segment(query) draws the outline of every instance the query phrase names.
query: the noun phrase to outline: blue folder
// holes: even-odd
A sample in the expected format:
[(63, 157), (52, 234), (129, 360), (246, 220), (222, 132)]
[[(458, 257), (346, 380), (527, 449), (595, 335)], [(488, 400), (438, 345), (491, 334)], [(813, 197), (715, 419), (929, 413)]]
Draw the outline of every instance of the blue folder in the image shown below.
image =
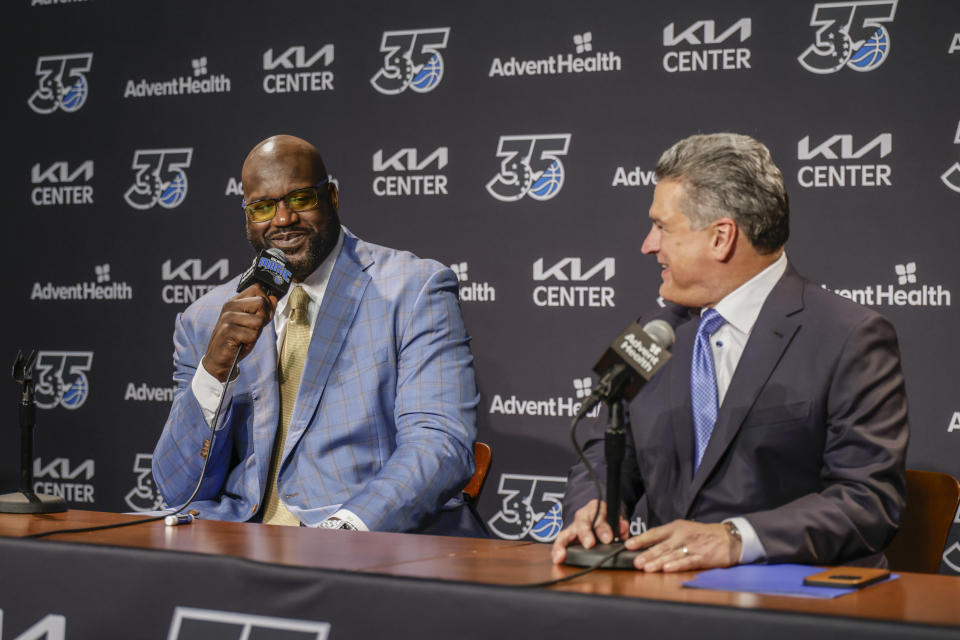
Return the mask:
[[(819, 587), (804, 586), (803, 579), (808, 576), (823, 571), (821, 567), (793, 564), (779, 564), (761, 565), (747, 564), (729, 568), (709, 570), (699, 574), (693, 580), (683, 583), (684, 587), (775, 595), (816, 598), (834, 598), (858, 590), (849, 588)], [(900, 577), (892, 573), (889, 578), (875, 584), (880, 584)]]

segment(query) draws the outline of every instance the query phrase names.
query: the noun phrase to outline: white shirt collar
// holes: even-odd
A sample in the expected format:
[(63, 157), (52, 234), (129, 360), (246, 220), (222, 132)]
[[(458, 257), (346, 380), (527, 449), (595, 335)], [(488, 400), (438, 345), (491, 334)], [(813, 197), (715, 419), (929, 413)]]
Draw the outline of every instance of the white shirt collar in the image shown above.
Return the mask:
[(336, 244), (321, 264), (301, 283), (292, 283), (289, 291), (278, 302), (275, 314), (287, 318), (290, 293), (296, 285), (302, 286), (311, 299), (310, 312), (311, 316), (315, 314), (326, 290), (334, 265), (343, 245), (344, 239), (344, 232), (341, 226)]
[(787, 263), (786, 252), (782, 251), (780, 257), (749, 280), (723, 298), (715, 307), (722, 317), (730, 324), (738, 330), (746, 334), (750, 333), (769, 294), (786, 271)]

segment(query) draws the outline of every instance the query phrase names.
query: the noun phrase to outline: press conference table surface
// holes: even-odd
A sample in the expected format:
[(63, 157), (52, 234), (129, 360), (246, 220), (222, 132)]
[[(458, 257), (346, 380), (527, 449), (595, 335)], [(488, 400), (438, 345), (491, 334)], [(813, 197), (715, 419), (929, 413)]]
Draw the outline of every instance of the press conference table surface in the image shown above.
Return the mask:
[[(573, 573), (576, 569), (551, 565), (548, 545), (524, 541), (471, 539), (383, 533), (363, 533), (199, 520), (186, 526), (166, 527), (161, 521), (105, 531), (50, 536), (45, 539), (100, 545), (233, 556), (263, 563), (494, 585), (519, 585), (547, 580)], [(683, 588), (682, 583), (691, 579), (696, 572), (673, 574), (647, 574), (631, 571), (600, 571), (549, 587), (550, 590), (751, 609), (771, 610), (954, 627), (960, 628), (960, 577), (905, 573), (898, 579), (830, 600), (808, 599)], [(138, 516), (74, 510), (63, 513), (40, 515), (0, 514), (0, 537), (18, 537), (53, 530), (99, 525), (135, 520)]]

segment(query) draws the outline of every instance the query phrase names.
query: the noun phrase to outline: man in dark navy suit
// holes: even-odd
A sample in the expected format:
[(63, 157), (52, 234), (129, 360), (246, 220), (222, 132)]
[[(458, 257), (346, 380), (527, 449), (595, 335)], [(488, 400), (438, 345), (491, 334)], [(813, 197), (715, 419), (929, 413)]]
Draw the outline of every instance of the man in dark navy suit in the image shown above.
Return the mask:
[[(895, 330), (884, 317), (804, 280), (788, 261), (784, 249), (789, 233), (789, 206), (782, 176), (764, 145), (743, 134), (692, 135), (665, 152), (656, 167), (658, 182), (650, 212), (652, 227), (642, 246), (643, 253), (655, 256), (662, 269), (661, 296), (683, 308), (670, 311), (677, 332), (671, 359), (637, 395), (624, 469), (619, 536), (628, 537), (627, 517), (642, 517), (649, 530), (626, 541), (628, 549), (646, 549), (634, 559), (635, 568), (647, 571), (681, 571), (761, 561), (824, 564), (858, 563), (885, 566), (882, 552), (897, 530), (905, 503), (905, 455), (908, 439), (907, 403)], [(564, 502), (565, 527), (554, 544), (553, 561), (563, 562), (568, 544), (579, 542), (588, 547), (613, 540), (602, 503), (597, 528), (591, 526), (597, 506), (595, 492), (581, 463), (571, 470)], [(602, 436), (585, 447), (601, 478), (605, 478)]]

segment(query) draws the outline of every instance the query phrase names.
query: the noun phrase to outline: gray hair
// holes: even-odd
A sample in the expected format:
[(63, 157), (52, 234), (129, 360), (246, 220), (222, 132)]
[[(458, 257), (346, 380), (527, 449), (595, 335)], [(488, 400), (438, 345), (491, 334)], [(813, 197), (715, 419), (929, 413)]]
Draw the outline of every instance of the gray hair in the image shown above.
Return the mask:
[(655, 169), (657, 180), (676, 180), (684, 184), (681, 206), (694, 229), (701, 229), (721, 217), (731, 217), (758, 252), (766, 254), (771, 253), (784, 245), (789, 235), (789, 203), (781, 172), (774, 163), (767, 147), (750, 136), (728, 133), (691, 136), (676, 143), (662, 155)]

